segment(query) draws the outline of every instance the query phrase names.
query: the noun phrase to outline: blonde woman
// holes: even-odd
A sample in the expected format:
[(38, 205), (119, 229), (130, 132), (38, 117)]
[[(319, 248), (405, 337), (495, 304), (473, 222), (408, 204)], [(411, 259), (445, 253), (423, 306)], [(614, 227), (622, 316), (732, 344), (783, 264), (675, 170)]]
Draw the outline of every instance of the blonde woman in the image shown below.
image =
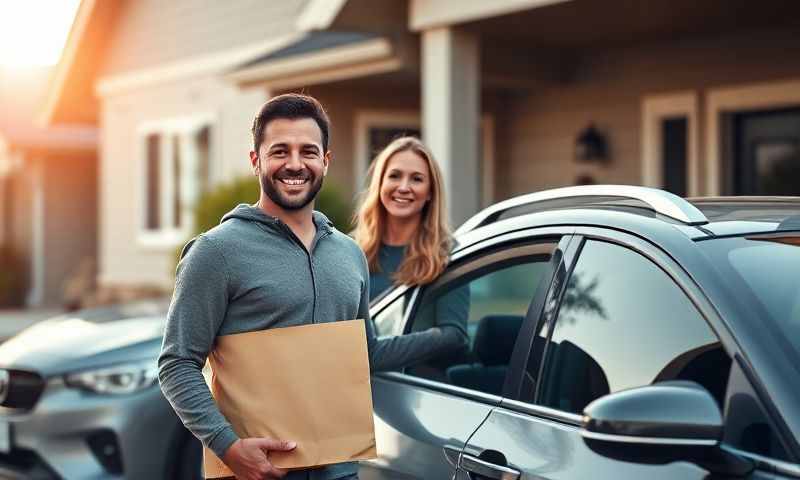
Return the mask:
[[(413, 137), (402, 137), (393, 141), (377, 155), (369, 170), (369, 185), (363, 195), (356, 217), (355, 239), (366, 255), (370, 273), (370, 300), (374, 299), (393, 285), (402, 284), (416, 286), (429, 284), (443, 272), (448, 262), (452, 239), (447, 220), (441, 170), (428, 149), (421, 141)], [(426, 327), (439, 328), (446, 339), (441, 355), (463, 352), (468, 344), (466, 323), (469, 306), (469, 290), (464, 287), (454, 289), (424, 307), (415, 321), (414, 331)]]

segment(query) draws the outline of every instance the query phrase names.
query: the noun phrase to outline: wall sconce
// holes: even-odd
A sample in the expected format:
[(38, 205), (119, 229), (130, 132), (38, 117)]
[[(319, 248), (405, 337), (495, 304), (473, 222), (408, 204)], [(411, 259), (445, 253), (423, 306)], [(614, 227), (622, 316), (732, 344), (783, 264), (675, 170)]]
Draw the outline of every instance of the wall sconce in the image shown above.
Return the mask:
[(590, 162), (605, 163), (610, 160), (608, 153), (608, 147), (606, 138), (593, 124), (589, 124), (586, 128), (579, 133), (575, 141), (575, 159), (580, 162)]

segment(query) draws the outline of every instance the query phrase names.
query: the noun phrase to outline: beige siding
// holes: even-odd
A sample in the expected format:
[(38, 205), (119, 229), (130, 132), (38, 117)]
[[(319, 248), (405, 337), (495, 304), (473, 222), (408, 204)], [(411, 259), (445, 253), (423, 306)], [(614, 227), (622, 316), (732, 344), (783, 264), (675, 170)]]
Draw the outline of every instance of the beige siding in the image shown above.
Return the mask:
[(215, 144), (213, 171), (214, 181), (223, 181), (249, 172), (250, 124), (255, 113), (267, 96), (261, 89), (241, 91), (217, 78), (201, 78), (190, 82), (184, 82), (113, 97), (104, 101), (101, 116), (101, 166), (99, 190), (102, 201), (100, 208), (100, 282), (107, 285), (153, 285), (172, 288), (175, 246), (146, 246), (138, 241), (138, 221), (141, 217), (141, 159), (138, 152), (138, 130), (145, 123), (195, 115), (212, 115), (215, 120), (212, 140)]
[(228, 1), (210, 0), (125, 0), (113, 29), (101, 76), (114, 74), (176, 62), (254, 44), (292, 32), (295, 20), (309, 0), (232, 0)]
[(79, 153), (47, 154), (43, 160), (45, 164), (45, 234), (44, 242), (45, 260), (44, 303), (48, 305), (61, 305), (64, 283), (70, 276), (75, 274), (81, 262), (97, 260), (97, 160), (95, 154)]
[[(800, 63), (793, 60), (800, 55), (800, 35), (795, 31), (778, 31), (715, 38), (707, 40), (689, 40), (594, 53), (576, 67), (571, 81), (539, 89), (516, 98), (511, 109), (508, 133), (510, 162), (507, 188), (499, 192), (498, 199), (526, 192), (571, 184), (580, 173), (589, 172), (601, 183), (623, 183), (636, 184), (641, 182), (641, 102), (644, 96), (672, 91), (693, 90), (699, 93), (701, 101), (700, 124), (705, 122), (702, 109), (704, 92), (711, 88), (800, 77)], [(575, 136), (591, 122), (607, 133), (612, 157), (610, 166), (591, 168), (576, 163), (573, 158)], [(701, 130), (701, 176), (704, 171), (703, 164), (704, 140)]]

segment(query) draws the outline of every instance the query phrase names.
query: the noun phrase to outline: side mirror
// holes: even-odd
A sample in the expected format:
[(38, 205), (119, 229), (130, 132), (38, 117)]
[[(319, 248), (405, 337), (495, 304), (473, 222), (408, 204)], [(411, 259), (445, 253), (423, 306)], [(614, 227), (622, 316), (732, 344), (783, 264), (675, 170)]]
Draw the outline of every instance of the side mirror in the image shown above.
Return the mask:
[(581, 434), (587, 446), (598, 454), (618, 460), (637, 463), (662, 464), (678, 461), (690, 461), (715, 473), (738, 474), (752, 470), (750, 462), (731, 455), (718, 448), (723, 433), (723, 419), (717, 403), (707, 390), (695, 382), (683, 381), (671, 381), (609, 394), (594, 401), (585, 408)]

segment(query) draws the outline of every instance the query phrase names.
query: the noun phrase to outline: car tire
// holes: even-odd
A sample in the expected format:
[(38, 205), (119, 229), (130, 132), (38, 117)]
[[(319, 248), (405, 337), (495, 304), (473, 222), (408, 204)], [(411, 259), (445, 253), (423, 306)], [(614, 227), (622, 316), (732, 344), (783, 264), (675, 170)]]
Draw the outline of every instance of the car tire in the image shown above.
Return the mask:
[(182, 443), (178, 451), (178, 462), (176, 466), (176, 471), (175, 480), (203, 480), (202, 467), (202, 444), (194, 437), (190, 435)]

